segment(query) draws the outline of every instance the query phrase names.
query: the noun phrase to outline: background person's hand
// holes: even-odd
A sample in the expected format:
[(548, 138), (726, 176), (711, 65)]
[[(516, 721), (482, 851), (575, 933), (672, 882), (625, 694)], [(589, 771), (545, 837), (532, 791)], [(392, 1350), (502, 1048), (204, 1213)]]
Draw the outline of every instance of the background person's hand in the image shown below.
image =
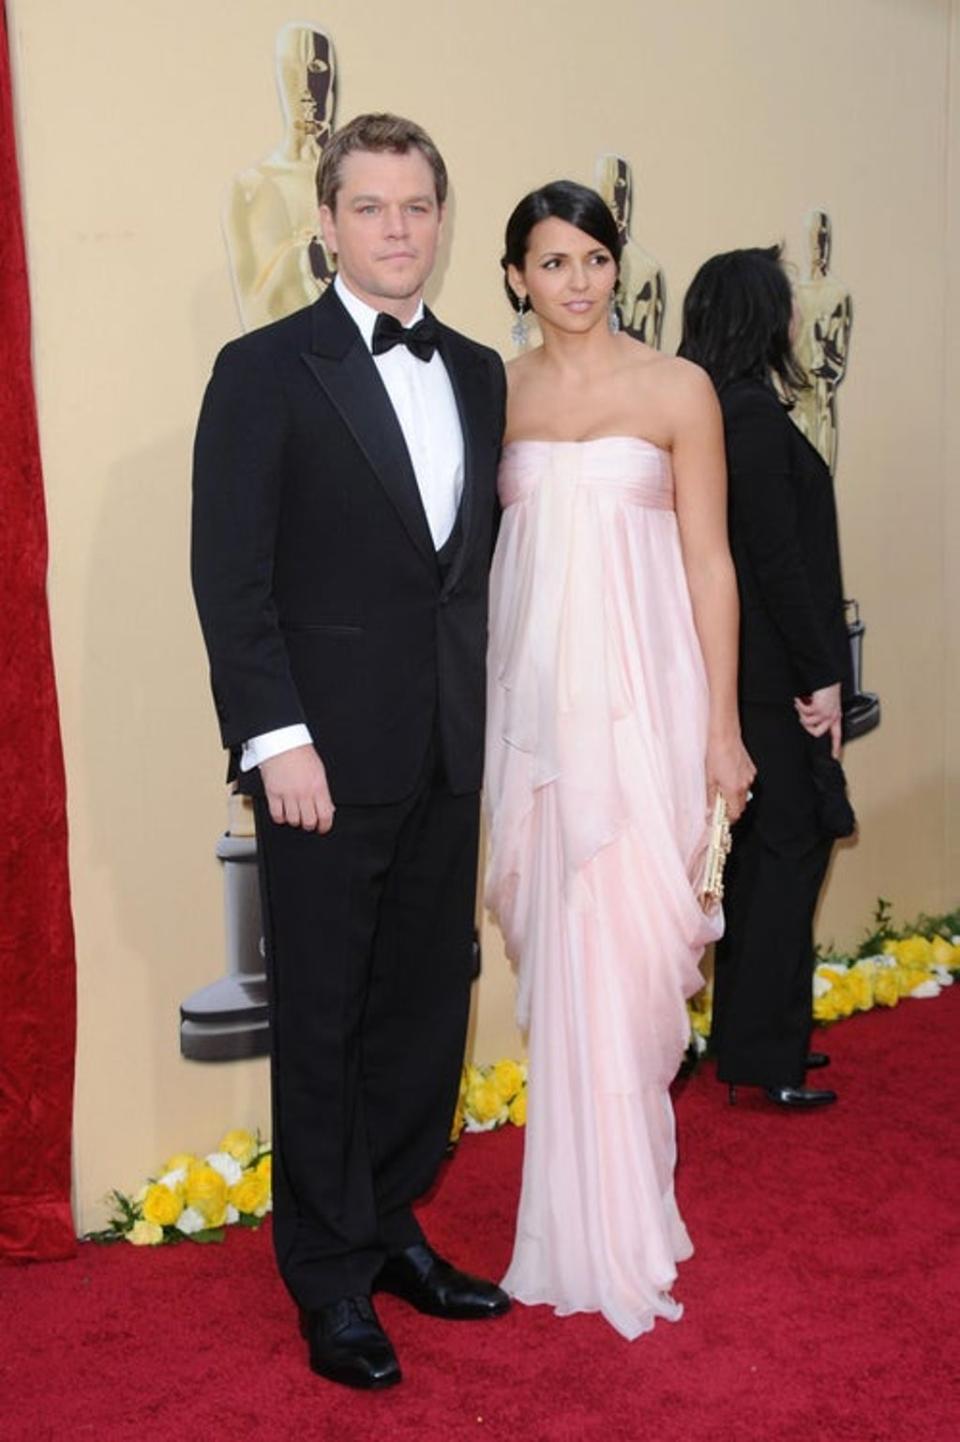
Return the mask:
[(810, 696), (796, 698), (794, 703), (801, 723), (809, 734), (816, 737), (829, 733), (831, 737), (831, 749), (834, 759), (839, 759), (842, 745), (842, 718), (841, 687), (839, 682), (813, 692)]
[(303, 745), (283, 752), (259, 764), (272, 820), (278, 824), (285, 824), (323, 833), (329, 832), (333, 824), (334, 809), (323, 764), (313, 745)]

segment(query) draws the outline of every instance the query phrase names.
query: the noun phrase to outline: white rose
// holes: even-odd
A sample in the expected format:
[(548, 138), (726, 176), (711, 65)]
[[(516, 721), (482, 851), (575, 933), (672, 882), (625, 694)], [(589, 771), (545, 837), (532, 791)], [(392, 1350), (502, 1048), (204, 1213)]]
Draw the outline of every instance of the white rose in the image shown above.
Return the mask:
[(239, 1211), (232, 1203), (228, 1203), (226, 1208), (225, 1217), (225, 1223), (229, 1225), (234, 1224), (239, 1220)]
[(506, 1122), (508, 1115), (508, 1110), (505, 1106), (501, 1112), (486, 1122), (480, 1122), (469, 1116), (465, 1120), (465, 1131), (469, 1133), (484, 1133), (497, 1128)]
[(831, 990), (833, 982), (833, 975), (824, 976), (819, 969), (814, 973), (813, 984), (813, 992), (814, 998), (818, 998), (824, 995)]
[(933, 974), (941, 987), (949, 986), (954, 984), (954, 977), (952, 971), (944, 965), (935, 965), (932, 969)]
[(206, 1163), (221, 1175), (229, 1187), (233, 1186), (240, 1180), (243, 1174), (243, 1169), (236, 1159), (224, 1152), (214, 1152), (205, 1158)]
[(177, 1229), (188, 1235), (207, 1229), (209, 1225), (203, 1215), (195, 1207), (185, 1207), (175, 1225)]
[(941, 988), (933, 978), (929, 978), (912, 989), (907, 995), (911, 998), (925, 999), (939, 996)]
[(166, 1186), (173, 1192), (186, 1183), (187, 1170), (185, 1166), (171, 1170), (158, 1179), (159, 1183)]

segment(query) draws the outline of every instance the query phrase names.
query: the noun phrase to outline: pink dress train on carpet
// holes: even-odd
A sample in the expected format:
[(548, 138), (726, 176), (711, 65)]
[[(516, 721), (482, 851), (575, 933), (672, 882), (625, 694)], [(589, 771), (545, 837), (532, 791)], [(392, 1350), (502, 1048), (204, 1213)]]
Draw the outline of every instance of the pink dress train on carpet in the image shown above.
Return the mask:
[(499, 481), (503, 515), (492, 575), (485, 800), (490, 837), (486, 895), (518, 973), (518, 1019), (528, 1033), (530, 1079), (522, 1190), (514, 1252), (503, 1286), (521, 1302), (550, 1304), (559, 1314), (598, 1310), (628, 1339), (682, 1313), (670, 1293), (678, 1263), (693, 1251), (674, 1197), (675, 1135), (669, 1088), (690, 1038), (684, 999), (699, 988), (702, 949), (723, 929), (720, 916), (705, 916), (696, 898), (706, 844), (705, 756), (708, 709), (706, 680), (680, 551), (670, 454), (643, 439), (610, 436), (582, 442), (518, 441), (505, 446)]

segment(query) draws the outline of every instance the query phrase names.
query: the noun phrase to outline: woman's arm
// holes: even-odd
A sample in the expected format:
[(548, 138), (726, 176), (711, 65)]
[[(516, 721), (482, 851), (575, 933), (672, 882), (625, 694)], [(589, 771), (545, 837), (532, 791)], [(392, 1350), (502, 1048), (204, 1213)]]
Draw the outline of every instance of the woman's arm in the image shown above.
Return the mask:
[(741, 815), (756, 770), (741, 741), (737, 701), (737, 675), (739, 608), (736, 579), (727, 539), (726, 476), (722, 419), (714, 389), (705, 373), (693, 364), (677, 360), (671, 387), (673, 454), (677, 514), (686, 577), (709, 685), (710, 709), (707, 759), (708, 792), (722, 791), (732, 820)]
[(781, 637), (792, 668), (798, 695), (808, 695), (840, 680), (829, 640), (819, 617), (801, 544), (791, 445), (792, 424), (775, 396), (755, 386), (745, 388), (725, 403), (726, 431), (732, 527), (737, 546), (746, 552), (763, 608)]
[(842, 718), (841, 691), (835, 660), (816, 609), (800, 543), (800, 526), (792, 476), (791, 424), (775, 397), (753, 386), (732, 399), (728, 408), (726, 442), (729, 459), (733, 522), (738, 540), (745, 546), (760, 597), (789, 654), (799, 694), (794, 703), (802, 726), (814, 737), (830, 732), (833, 755), (840, 755)]

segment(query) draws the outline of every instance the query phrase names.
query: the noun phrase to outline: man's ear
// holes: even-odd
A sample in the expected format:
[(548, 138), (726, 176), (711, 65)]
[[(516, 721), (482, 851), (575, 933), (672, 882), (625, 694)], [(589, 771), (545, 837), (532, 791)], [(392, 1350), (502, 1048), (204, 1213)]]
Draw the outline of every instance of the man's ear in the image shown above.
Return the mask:
[(335, 216), (329, 205), (324, 204), (319, 207), (319, 218), (322, 238), (329, 253), (335, 256), (337, 252), (336, 227)]

